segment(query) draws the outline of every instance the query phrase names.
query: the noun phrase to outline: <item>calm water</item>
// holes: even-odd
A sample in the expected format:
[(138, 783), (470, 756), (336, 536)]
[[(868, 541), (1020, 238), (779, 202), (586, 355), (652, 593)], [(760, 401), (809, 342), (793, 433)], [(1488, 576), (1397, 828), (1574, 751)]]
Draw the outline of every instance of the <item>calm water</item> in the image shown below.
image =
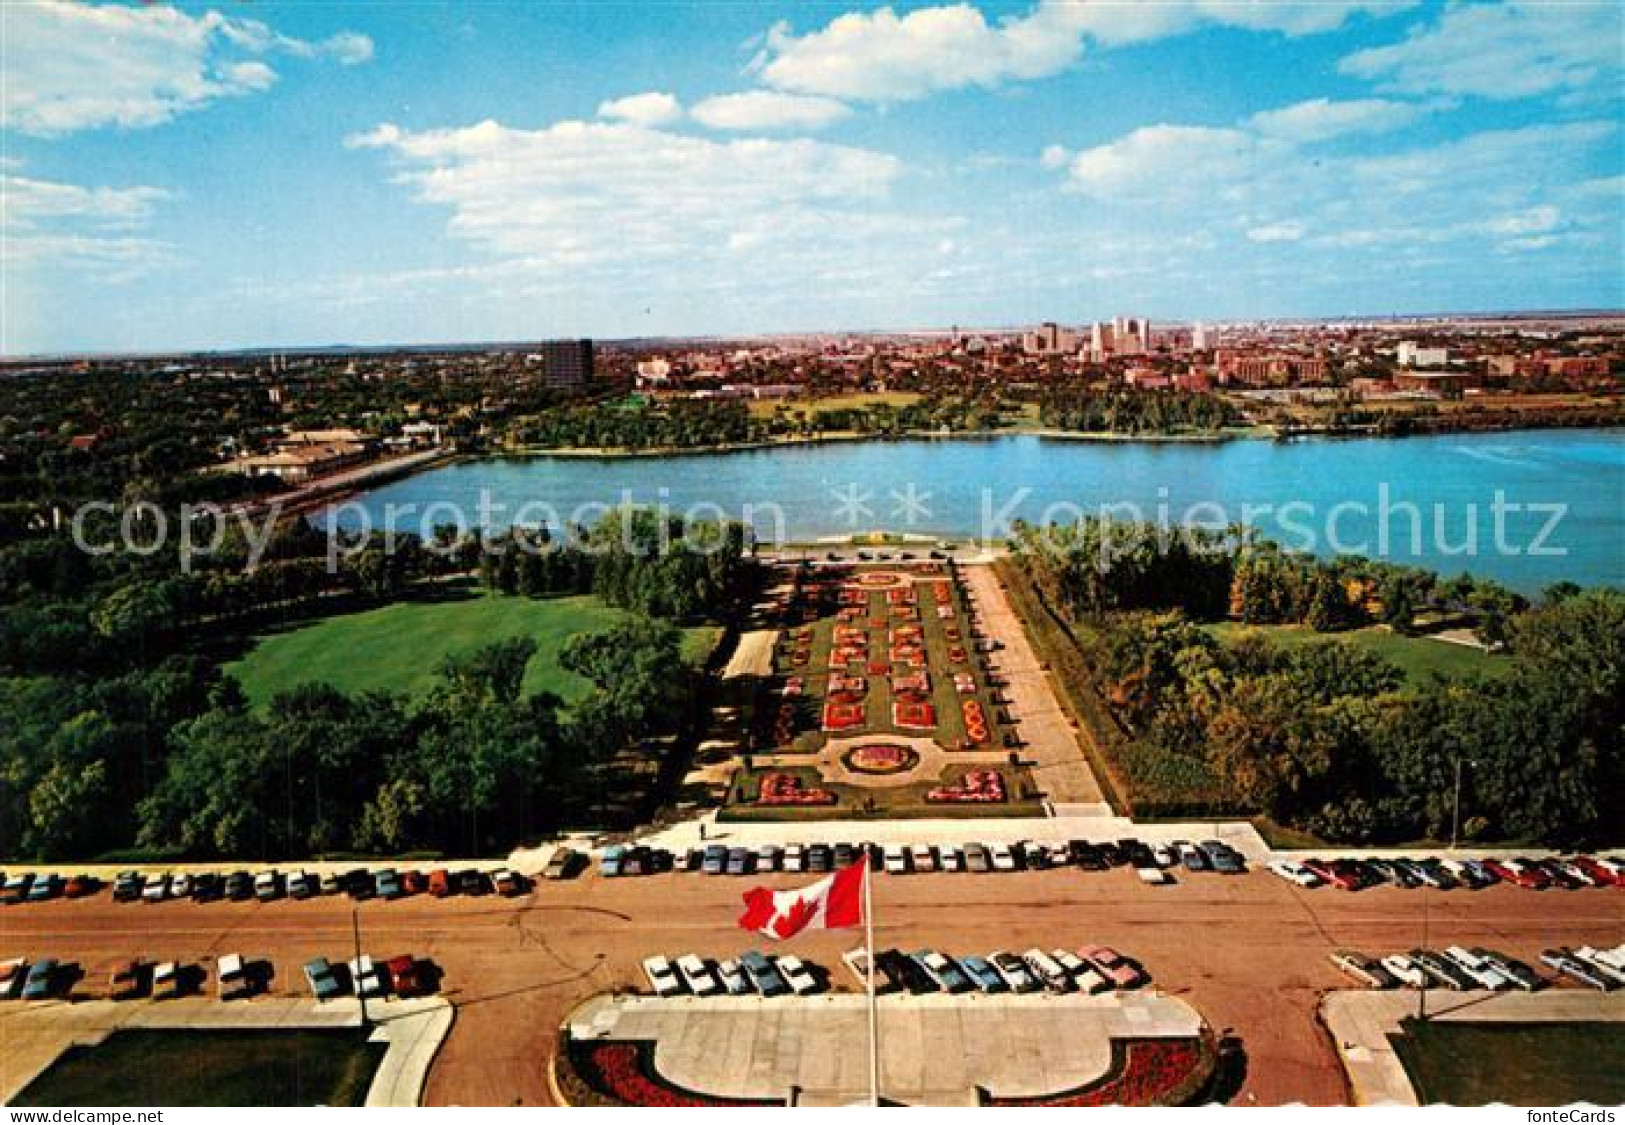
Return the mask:
[(764, 538), (813, 539), (875, 529), (949, 536), (1002, 535), (1013, 517), (1039, 522), (1101, 512), (1168, 522), (1245, 522), (1288, 545), (1327, 554), (1351, 552), (1429, 566), (1447, 574), (1470, 570), (1532, 593), (1559, 579), (1625, 586), (1625, 431), (1529, 431), (1400, 439), (1310, 440), (1287, 443), (1247, 440), (1218, 444), (1068, 441), (1025, 436), (825, 444), (733, 453), (608, 460), (544, 457), (488, 460), (452, 465), (383, 487), (334, 512), (341, 526), (383, 525), (392, 505), (399, 530), (418, 530), (423, 522), (500, 527), (513, 523), (593, 522), (607, 504), (666, 504), (675, 512), (749, 519)]

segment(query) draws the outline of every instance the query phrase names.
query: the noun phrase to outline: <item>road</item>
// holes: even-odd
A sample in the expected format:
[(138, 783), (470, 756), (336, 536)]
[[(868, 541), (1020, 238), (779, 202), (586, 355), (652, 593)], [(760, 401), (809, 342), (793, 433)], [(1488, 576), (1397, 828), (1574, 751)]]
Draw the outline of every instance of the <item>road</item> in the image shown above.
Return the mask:
[[(1143, 888), (1126, 869), (1094, 874), (1064, 869), (999, 875), (946, 874), (877, 876), (874, 893), (878, 944), (909, 949), (930, 945), (953, 954), (1103, 942), (1141, 959), (1163, 989), (1190, 1001), (1217, 1030), (1239, 1039), (1248, 1057), (1241, 1102), (1339, 1104), (1347, 1099), (1345, 1078), (1315, 1013), (1320, 992), (1347, 984), (1328, 964), (1327, 953), (1344, 945), (1379, 954), (1421, 945), (1425, 894), (1431, 945), (1482, 944), (1531, 960), (1549, 944), (1616, 944), (1625, 934), (1625, 896), (1614, 890), (1534, 892), (1500, 885), (1478, 893), (1373, 889), (1355, 894), (1297, 889), (1265, 873), (1191, 876), (1172, 888)], [(457, 1006), (456, 1023), (429, 1077), (429, 1104), (543, 1105), (549, 1101), (545, 1072), (559, 1026), (570, 1007), (594, 992), (640, 984), (639, 961), (652, 953), (730, 956), (759, 943), (734, 927), (741, 893), (749, 884), (795, 885), (807, 876), (773, 875), (739, 879), (683, 874), (608, 880), (589, 875), (567, 883), (544, 883), (524, 899), (410, 899), (359, 907), (363, 946), (375, 955), (408, 952), (432, 958), (444, 969), (446, 994)], [(299, 965), (315, 955), (350, 956), (351, 904), (342, 898), (260, 904), (114, 904), (105, 892), (93, 898), (9, 908), (0, 913), (0, 956), (53, 956), (86, 970), (77, 994), (100, 995), (112, 963), (130, 957), (202, 959), (233, 952), (272, 957), (278, 968), (275, 990), (300, 992)], [(855, 942), (848, 933), (817, 933), (796, 941), (794, 952), (832, 969), (845, 988), (838, 955)]]

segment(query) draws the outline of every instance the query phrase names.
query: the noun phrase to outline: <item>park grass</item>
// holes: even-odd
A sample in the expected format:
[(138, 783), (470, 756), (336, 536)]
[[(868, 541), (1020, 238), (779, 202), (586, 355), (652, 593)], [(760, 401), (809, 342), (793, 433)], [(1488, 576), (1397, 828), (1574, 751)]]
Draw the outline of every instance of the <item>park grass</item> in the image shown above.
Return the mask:
[(1277, 644), (1290, 648), (1332, 640), (1343, 641), (1385, 658), (1400, 667), (1412, 687), (1421, 686), (1434, 673), (1451, 680), (1476, 675), (1493, 677), (1505, 674), (1509, 665), (1506, 658), (1488, 653), (1476, 647), (1452, 643), (1425, 636), (1406, 636), (1380, 626), (1335, 633), (1318, 633), (1304, 626), (1292, 625), (1250, 626), (1235, 622), (1221, 622), (1203, 626), (1210, 634), (1226, 644), (1249, 629), (1258, 629)]
[[(436, 668), (444, 658), (496, 641), (521, 636), (534, 637), (538, 647), (524, 679), (524, 692), (552, 692), (569, 704), (585, 696), (591, 684), (560, 666), (559, 658), (565, 644), (573, 635), (605, 629), (629, 616), (589, 595), (540, 599), (465, 591), (441, 599), (405, 602), (329, 617), (256, 638), (251, 649), (224, 669), (239, 680), (250, 702), (261, 707), (278, 693), (308, 682), (323, 682), (349, 694), (370, 690), (396, 692), (415, 699), (424, 696), (436, 681)], [(685, 651), (696, 664), (705, 661), (718, 638), (719, 629), (705, 626), (685, 630)]]
[(1534, 1024), (1411, 1020), (1403, 1021), (1401, 1034), (1389, 1037), (1422, 1105), (1443, 1102), (1458, 1106), (1479, 1106), (1498, 1102), (1516, 1106), (1549, 1106), (1585, 1102), (1603, 1106), (1625, 1103), (1625, 1024), (1601, 1022), (1540, 1023)]
[(361, 1106), (387, 1045), (368, 1042), (369, 1032), (359, 1029), (286, 1031), (118, 1031), (94, 1047), (72, 1046), (10, 1103), (18, 1107), (103, 1106)]
[(882, 405), (896, 408), (911, 405), (921, 400), (922, 395), (911, 392), (856, 392), (819, 398), (787, 400), (762, 399), (749, 401), (747, 405), (752, 416), (772, 419), (781, 405), (790, 411), (803, 411), (810, 417), (818, 412), (848, 409), (868, 409)]

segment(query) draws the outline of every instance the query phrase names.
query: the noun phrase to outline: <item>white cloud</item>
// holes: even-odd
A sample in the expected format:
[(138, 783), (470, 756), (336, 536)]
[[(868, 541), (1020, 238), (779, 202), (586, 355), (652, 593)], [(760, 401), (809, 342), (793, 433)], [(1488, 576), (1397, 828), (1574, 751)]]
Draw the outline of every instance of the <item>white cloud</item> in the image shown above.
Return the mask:
[(825, 97), (789, 94), (771, 91), (752, 91), (710, 97), (696, 104), (691, 115), (708, 128), (730, 131), (814, 130), (825, 127), (848, 116), (851, 110), (844, 103)]
[(1050, 145), (1045, 147), (1041, 154), (1040, 159), (1041, 166), (1047, 169), (1056, 169), (1065, 167), (1072, 155), (1063, 145)]
[[(1410, 253), (1426, 245), (1460, 270), (1486, 247), (1505, 252), (1528, 252), (1565, 247), (1618, 257), (1618, 195), (1602, 189), (1610, 182), (1588, 178), (1595, 159), (1617, 140), (1618, 127), (1603, 120), (1486, 131), (1452, 140), (1373, 153), (1326, 155), (1309, 144), (1325, 135), (1325, 128), (1279, 128), (1283, 120), (1302, 126), (1302, 115), (1271, 112), (1232, 129), (1161, 124), (1138, 129), (1110, 143), (1067, 156), (1065, 188), (1088, 196), (1100, 220), (1131, 229), (1175, 230), (1201, 228), (1262, 246), (1300, 244), (1324, 264), (1335, 251)], [(1304, 146), (1261, 131), (1302, 134)]]
[(1423, 108), (1413, 103), (1374, 98), (1341, 101), (1319, 98), (1256, 114), (1248, 121), (1251, 126), (1264, 135), (1296, 143), (1311, 143), (1353, 134), (1376, 134), (1393, 131), (1417, 120), (1423, 114)]
[(1077, 63), (1089, 40), (1105, 46), (1120, 45), (1188, 32), (1209, 24), (1298, 35), (1335, 30), (1356, 12), (1390, 12), (1406, 4), (1318, 0), (1260, 3), (1255, 0), (1165, 0), (1136, 4), (1090, 2), (1086, 0), (1042, 0), (1026, 13), (990, 22), (980, 9), (968, 3), (919, 8), (900, 16), (891, 7), (842, 14), (820, 29), (796, 36), (784, 22), (771, 29), (754, 65), (767, 85), (790, 91), (885, 102), (911, 100), (938, 91), (1049, 77)]
[(1380, 82), (1384, 89), (1405, 93), (1436, 93), (1506, 99), (1563, 91), (1579, 91), (1605, 82), (1617, 97), (1625, 36), (1625, 9), (1613, 0), (1597, 3), (1580, 1), (1559, 3), (1450, 4), (1433, 23), (1413, 27), (1405, 39), (1395, 44), (1358, 51), (1345, 57), (1338, 66), (1343, 73)]
[(664, 92), (645, 92), (602, 102), (597, 109), (598, 116), (649, 126), (669, 124), (681, 118), (683, 111), (679, 101), (674, 95)]
[(730, 246), (789, 254), (823, 255), (853, 251), (888, 223), (887, 200), (902, 167), (894, 157), (879, 152), (806, 140), (739, 139), (723, 141), (648, 128), (627, 122), (565, 121), (537, 130), (514, 129), (488, 121), (464, 128), (412, 133), (387, 124), (346, 143), (391, 151), (401, 163), (403, 179), (416, 186), (419, 200), (450, 209), (449, 232), (498, 257), (527, 259), (537, 269), (673, 265), (696, 271)]
[(126, 188), (90, 187), (7, 174), (0, 174), (0, 256), (8, 272), (23, 267), (64, 267), (127, 280), (172, 259), (171, 248), (139, 233), (152, 215), (155, 205), (170, 197), (163, 189), (142, 186)]
[(39, 0), (0, 6), (0, 67), (7, 79), (0, 87), (0, 126), (46, 137), (99, 127), (150, 127), (223, 98), (263, 91), (275, 81), (275, 71), (254, 56), (279, 53), (308, 58), (327, 57), (349, 65), (372, 57), (371, 39), (348, 31), (316, 44), (280, 35), (258, 21), (230, 18), (212, 10), (195, 16), (165, 5), (123, 6)]

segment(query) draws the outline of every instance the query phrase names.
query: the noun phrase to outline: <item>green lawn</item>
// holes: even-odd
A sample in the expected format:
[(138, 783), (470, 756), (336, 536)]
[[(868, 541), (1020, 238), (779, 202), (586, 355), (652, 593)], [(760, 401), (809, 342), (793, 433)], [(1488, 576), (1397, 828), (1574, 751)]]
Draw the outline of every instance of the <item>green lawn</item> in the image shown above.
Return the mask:
[(1480, 649), (1421, 636), (1409, 637), (1376, 627), (1333, 633), (1317, 633), (1303, 626), (1247, 626), (1232, 621), (1203, 626), (1207, 631), (1222, 641), (1228, 641), (1248, 629), (1258, 629), (1283, 646), (1301, 646), (1327, 640), (1342, 640), (1383, 656), (1401, 668), (1412, 684), (1421, 684), (1431, 672), (1452, 678), (1476, 674), (1495, 676), (1503, 674), (1508, 665), (1505, 658), (1489, 654)]
[(1422, 1104), (1444, 1102), (1458, 1106), (1480, 1106), (1499, 1101), (1513, 1106), (1548, 1106), (1584, 1102), (1607, 1106), (1625, 1103), (1625, 1023), (1587, 1023), (1508, 1024), (1406, 1020), (1400, 1035), (1389, 1036)]
[[(388, 690), (419, 698), (436, 682), (435, 669), (444, 657), (494, 641), (522, 635), (532, 636), (539, 646), (526, 674), (525, 691), (552, 691), (568, 702), (582, 697), (588, 689), (587, 681), (559, 667), (559, 655), (566, 641), (574, 634), (604, 629), (627, 615), (590, 596), (539, 599), (474, 592), (444, 600), (404, 602), (369, 610), (330, 617), (258, 638), (250, 651), (224, 669), (240, 680), (249, 699), (260, 707), (277, 693), (306, 682), (325, 682), (348, 693), (370, 690)], [(710, 626), (686, 630), (685, 647), (695, 661), (704, 660), (717, 640), (718, 630)]]
[(85, 1106), (361, 1106), (387, 1044), (367, 1042), (368, 1031), (348, 1029), (315, 1031), (118, 1031), (96, 1047), (72, 1047), (12, 1100), (16, 1107)]

